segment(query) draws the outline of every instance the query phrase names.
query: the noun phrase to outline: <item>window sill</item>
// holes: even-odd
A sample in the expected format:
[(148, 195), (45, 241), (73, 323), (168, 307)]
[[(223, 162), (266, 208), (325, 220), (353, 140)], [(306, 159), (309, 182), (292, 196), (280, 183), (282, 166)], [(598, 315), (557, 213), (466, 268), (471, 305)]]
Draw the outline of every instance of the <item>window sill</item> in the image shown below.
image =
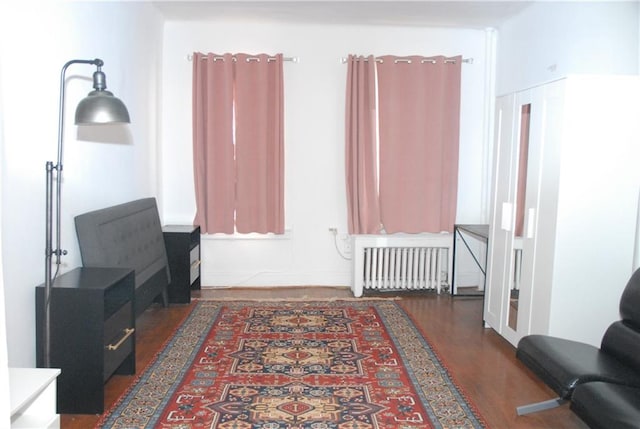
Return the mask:
[(220, 233), (208, 234), (202, 234), (201, 237), (202, 240), (290, 240), (292, 237), (292, 231), (286, 228), (284, 234), (280, 234), (268, 233), (264, 234), (258, 233), (249, 233), (243, 234), (239, 233), (229, 234)]

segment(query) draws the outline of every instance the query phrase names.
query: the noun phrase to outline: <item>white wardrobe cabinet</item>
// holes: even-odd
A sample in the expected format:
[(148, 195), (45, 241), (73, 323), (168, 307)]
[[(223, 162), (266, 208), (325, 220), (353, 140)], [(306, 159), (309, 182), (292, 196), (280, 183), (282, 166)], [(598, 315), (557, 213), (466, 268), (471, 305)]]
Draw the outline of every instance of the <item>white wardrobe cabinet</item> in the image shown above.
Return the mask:
[(524, 334), (546, 334), (585, 342), (598, 346), (607, 327), (619, 317), (618, 307), (620, 296), (632, 272), (638, 225), (638, 205), (640, 190), (640, 79), (629, 76), (573, 76), (500, 97), (496, 100), (496, 121), (488, 259), (484, 312), (484, 322), (515, 346)]

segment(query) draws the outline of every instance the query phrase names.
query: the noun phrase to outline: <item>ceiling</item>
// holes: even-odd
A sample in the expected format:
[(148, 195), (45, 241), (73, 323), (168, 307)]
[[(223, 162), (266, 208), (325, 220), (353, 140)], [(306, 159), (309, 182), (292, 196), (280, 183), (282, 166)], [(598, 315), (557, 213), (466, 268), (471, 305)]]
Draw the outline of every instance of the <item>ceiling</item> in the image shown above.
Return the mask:
[(533, 3), (529, 1), (492, 1), (474, 0), (460, 1), (456, 0), (434, 1), (339, 1), (332, 0), (314, 1), (309, 0), (287, 1), (221, 1), (215, 0), (203, 1), (160, 1), (152, 1), (167, 20), (265, 20), (279, 22), (352, 24), (476, 28), (498, 27), (502, 23)]

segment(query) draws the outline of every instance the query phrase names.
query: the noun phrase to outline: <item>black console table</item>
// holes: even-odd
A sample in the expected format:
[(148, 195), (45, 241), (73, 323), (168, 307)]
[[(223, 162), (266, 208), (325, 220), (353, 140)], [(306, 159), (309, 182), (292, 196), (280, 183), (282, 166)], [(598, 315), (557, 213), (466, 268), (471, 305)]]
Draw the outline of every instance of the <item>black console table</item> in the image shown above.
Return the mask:
[(191, 298), (191, 289), (200, 289), (200, 227), (189, 225), (165, 225), (163, 229), (165, 243), (171, 276), (171, 280), (168, 289), (169, 302), (174, 303), (189, 303)]
[[(104, 412), (104, 383), (113, 374), (135, 374), (135, 368), (134, 270), (118, 268), (94, 268), (80, 267), (57, 277), (51, 289), (50, 302), (50, 367), (62, 369), (57, 382), (57, 412), (68, 414), (95, 414)], [(36, 287), (36, 342), (37, 366), (42, 368), (44, 361), (43, 334), (43, 315), (44, 285)]]

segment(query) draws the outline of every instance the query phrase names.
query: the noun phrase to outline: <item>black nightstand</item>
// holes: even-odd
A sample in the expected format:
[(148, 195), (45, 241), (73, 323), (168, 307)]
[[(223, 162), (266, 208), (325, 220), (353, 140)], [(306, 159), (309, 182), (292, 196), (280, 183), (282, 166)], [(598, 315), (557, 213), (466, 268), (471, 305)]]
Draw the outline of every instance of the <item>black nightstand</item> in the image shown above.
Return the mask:
[[(134, 270), (121, 268), (96, 268), (80, 267), (57, 277), (51, 289), (50, 302), (50, 367), (62, 369), (57, 381), (57, 412), (67, 414), (95, 414), (104, 412), (104, 384), (112, 374), (135, 374), (135, 364)], [(36, 340), (37, 366), (41, 367), (44, 362), (43, 331), (43, 313), (44, 285), (36, 287)]]
[(168, 288), (169, 303), (189, 303), (191, 299), (191, 289), (200, 289), (201, 285), (200, 280), (200, 227), (189, 225), (167, 225), (163, 227), (163, 232), (171, 276), (171, 281)]

